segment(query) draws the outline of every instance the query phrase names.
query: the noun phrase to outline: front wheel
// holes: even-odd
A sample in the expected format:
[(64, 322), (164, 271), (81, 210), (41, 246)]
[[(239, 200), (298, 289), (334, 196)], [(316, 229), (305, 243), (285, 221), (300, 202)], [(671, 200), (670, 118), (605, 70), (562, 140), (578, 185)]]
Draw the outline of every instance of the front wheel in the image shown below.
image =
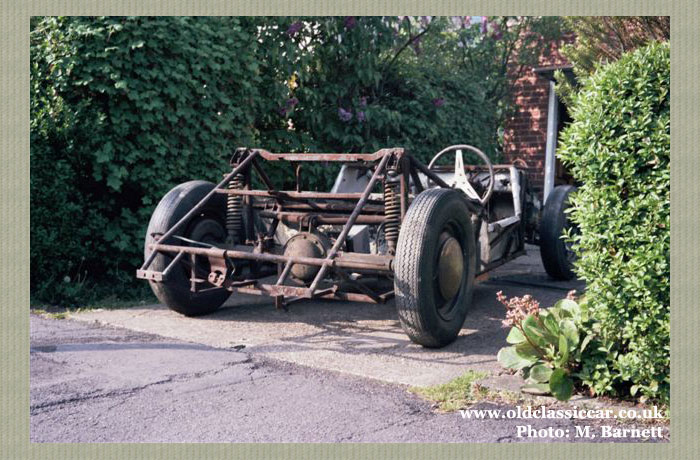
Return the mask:
[(465, 196), (458, 191), (447, 189), (429, 189), (418, 195), (407, 212), (401, 226), (394, 263), (394, 279), (396, 303), (401, 326), (412, 341), (426, 347), (442, 347), (454, 341), (462, 327), (471, 303), (476, 263), (475, 238)]
[(576, 190), (576, 186), (568, 185), (556, 186), (549, 195), (545, 204), (540, 223), (540, 248), (541, 258), (545, 269), (549, 276), (558, 280), (572, 280), (575, 276), (574, 270), (575, 255), (570, 243), (562, 238), (566, 230), (575, 228), (569, 220), (566, 211), (569, 206), (569, 195)]

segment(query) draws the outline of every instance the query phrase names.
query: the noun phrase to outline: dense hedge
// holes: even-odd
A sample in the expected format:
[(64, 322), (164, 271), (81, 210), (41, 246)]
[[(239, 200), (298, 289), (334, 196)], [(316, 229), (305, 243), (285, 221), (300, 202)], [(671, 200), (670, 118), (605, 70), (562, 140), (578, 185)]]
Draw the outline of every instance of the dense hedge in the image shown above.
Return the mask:
[(581, 378), (598, 393), (626, 392), (645, 398), (651, 397), (669, 401), (670, 347), (669, 336), (670, 292), (670, 45), (655, 43), (623, 56), (619, 61), (600, 68), (582, 83), (569, 108), (573, 121), (562, 133), (559, 155), (582, 186), (573, 198), (572, 218), (580, 228), (580, 235), (575, 238), (578, 253), (577, 272), (586, 282), (587, 307), (610, 351), (606, 359), (584, 363)]
[[(452, 143), (472, 143), (495, 157), (499, 149), (499, 129), (508, 107), (503, 97), (507, 83), (505, 69), (513, 59), (513, 44), (523, 28), (543, 32), (526, 36), (537, 51), (536, 41), (556, 33), (555, 20), (526, 18), (516, 21), (506, 18), (325, 17), (321, 18), (131, 17), (31, 18), (31, 290), (37, 300), (74, 304), (111, 293), (141, 295), (133, 273), (141, 259), (144, 230), (156, 202), (174, 185), (190, 179), (218, 180), (233, 149), (242, 145), (263, 147), (273, 151), (373, 151), (381, 147), (404, 146), (423, 159)], [(327, 190), (336, 170), (321, 164), (305, 165), (306, 188)], [(268, 172), (273, 179), (290, 186), (290, 171), (271, 165)], [(520, 52), (517, 59), (537, 59)]]
[(236, 18), (46, 18), (33, 27), (31, 54), (31, 232), (32, 294), (45, 301), (71, 303), (91, 296), (96, 280), (103, 281), (104, 293), (132, 284), (134, 269), (139, 263), (143, 236), (150, 214), (158, 199), (177, 183), (194, 178), (216, 179), (233, 145), (253, 143), (256, 125), (265, 124), (260, 115), (274, 110), (270, 107), (285, 89), (283, 81), (275, 85), (273, 69), (265, 68), (256, 51), (256, 23)]

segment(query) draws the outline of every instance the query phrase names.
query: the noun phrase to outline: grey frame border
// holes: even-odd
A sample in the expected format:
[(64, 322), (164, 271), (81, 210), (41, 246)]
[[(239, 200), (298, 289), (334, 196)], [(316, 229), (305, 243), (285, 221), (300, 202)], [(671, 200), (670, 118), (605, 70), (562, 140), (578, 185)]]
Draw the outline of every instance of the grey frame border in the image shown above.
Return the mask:
[[(456, 0), (391, 0), (383, 5), (375, 0), (357, 0), (340, 4), (329, 0), (289, 0), (188, 2), (175, 0), (143, 1), (52, 0), (6, 1), (1, 5), (0, 26), (0, 215), (0, 408), (2, 428), (0, 432), (0, 459), (50, 458), (57, 459), (92, 459), (151, 458), (157, 459), (230, 458), (354, 458), (358, 459), (395, 458), (614, 458), (619, 460), (653, 458), (700, 458), (700, 384), (698, 368), (700, 347), (700, 276), (699, 263), (700, 193), (697, 133), (700, 102), (700, 60), (697, 52), (700, 6), (696, 0), (662, 1), (622, 1), (598, 0), (578, 1)], [(671, 15), (672, 39), (672, 214), (671, 279), (672, 327), (672, 390), (671, 443), (658, 445), (632, 444), (540, 444), (530, 445), (458, 444), (42, 444), (29, 444), (29, 225), (29, 15), (361, 15), (406, 14), (454, 15), (467, 14), (484, 15), (518, 14), (527, 15)]]

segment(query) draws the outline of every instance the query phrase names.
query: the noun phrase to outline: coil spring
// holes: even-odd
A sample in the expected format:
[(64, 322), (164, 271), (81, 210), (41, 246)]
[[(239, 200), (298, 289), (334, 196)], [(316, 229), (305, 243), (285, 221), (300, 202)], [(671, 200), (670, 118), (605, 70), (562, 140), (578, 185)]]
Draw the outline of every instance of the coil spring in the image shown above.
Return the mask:
[[(243, 224), (243, 218), (242, 214), (243, 208), (243, 197), (239, 195), (228, 195), (227, 200), (226, 227), (229, 239), (236, 243), (242, 230)], [(244, 175), (240, 173), (235, 175), (233, 179), (229, 181), (228, 188), (232, 190), (234, 189), (239, 190), (243, 188), (244, 182)]]
[(384, 184), (384, 196), (385, 226), (384, 231), (386, 243), (390, 253), (394, 253), (398, 239), (400, 222), (400, 204), (398, 194), (399, 182), (385, 179)]

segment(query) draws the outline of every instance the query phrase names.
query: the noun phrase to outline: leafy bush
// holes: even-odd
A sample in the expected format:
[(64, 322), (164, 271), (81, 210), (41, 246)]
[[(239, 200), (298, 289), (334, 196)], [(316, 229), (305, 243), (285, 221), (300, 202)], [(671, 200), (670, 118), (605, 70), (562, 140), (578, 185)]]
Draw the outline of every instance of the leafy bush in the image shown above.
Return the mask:
[[(459, 138), (477, 145), (494, 157), (498, 150), (498, 129), (497, 106), (494, 101), (485, 100), (485, 84), (443, 57), (442, 65), (433, 65), (438, 45), (447, 41), (446, 48), (455, 47), (456, 36), (446, 38), (439, 33), (446, 28), (445, 18), (435, 19), (429, 24), (394, 18), (359, 18), (350, 29), (343, 21), (320, 19), (317, 28), (323, 32), (304, 39), (312, 39), (316, 50), (308, 58), (310, 71), (299, 70), (298, 88), (293, 93), (299, 100), (299, 107), (291, 118), (298, 131), (307, 132), (316, 144), (332, 151), (372, 151), (389, 146), (400, 146), (424, 160)], [(377, 38), (368, 41), (370, 34)]]
[(611, 348), (607, 360), (584, 363), (587, 383), (600, 393), (620, 392), (665, 401), (669, 400), (670, 348), (669, 338), (670, 292), (670, 45), (655, 43), (624, 56), (618, 61), (600, 68), (582, 83), (569, 108), (573, 121), (562, 133), (558, 153), (573, 175), (582, 185), (572, 199), (571, 219), (580, 227), (580, 234), (574, 238), (578, 258), (576, 272), (587, 283), (586, 296), (591, 317), (597, 321), (601, 337)]
[[(654, 41), (668, 41), (670, 37), (670, 16), (583, 16), (563, 17), (563, 27), (576, 38), (574, 42), (562, 45), (561, 50), (562, 55), (573, 65), (574, 72), (578, 79), (582, 79), (590, 75), (602, 64), (610, 63), (619, 59), (623, 54), (631, 52)], [(565, 103), (569, 103), (569, 96), (576, 91), (573, 83), (564, 77), (563, 73), (557, 72), (557, 94)]]
[(32, 292), (40, 299), (71, 304), (95, 291), (90, 286), (94, 280), (109, 281), (106, 290), (119, 290), (119, 286), (133, 286), (133, 273), (140, 260), (145, 226), (156, 203), (174, 184), (196, 178), (215, 179), (226, 163), (226, 157), (235, 146), (252, 143), (258, 114), (267, 112), (275, 94), (285, 91), (284, 83), (262, 77), (270, 74), (257, 57), (256, 25), (244, 18), (46, 18), (35, 24), (31, 36), (31, 232)]
[[(439, 17), (364, 17), (360, 18), (304, 18), (304, 25), (293, 38), (315, 50), (301, 57), (305, 65), (295, 67), (295, 88), (291, 91), (299, 103), (290, 117), (297, 133), (307, 133), (307, 143), (331, 151), (370, 151), (389, 146), (403, 147), (425, 162), (447, 145), (461, 142), (475, 145), (495, 159), (500, 153), (499, 129), (508, 109), (508, 67), (514, 64), (526, 65), (536, 62), (544, 48), (543, 44), (560, 36), (556, 18), (503, 17), (499, 18), (482, 17), (475, 23), (471, 18)], [(527, 41), (520, 53), (514, 53), (517, 40)]]

